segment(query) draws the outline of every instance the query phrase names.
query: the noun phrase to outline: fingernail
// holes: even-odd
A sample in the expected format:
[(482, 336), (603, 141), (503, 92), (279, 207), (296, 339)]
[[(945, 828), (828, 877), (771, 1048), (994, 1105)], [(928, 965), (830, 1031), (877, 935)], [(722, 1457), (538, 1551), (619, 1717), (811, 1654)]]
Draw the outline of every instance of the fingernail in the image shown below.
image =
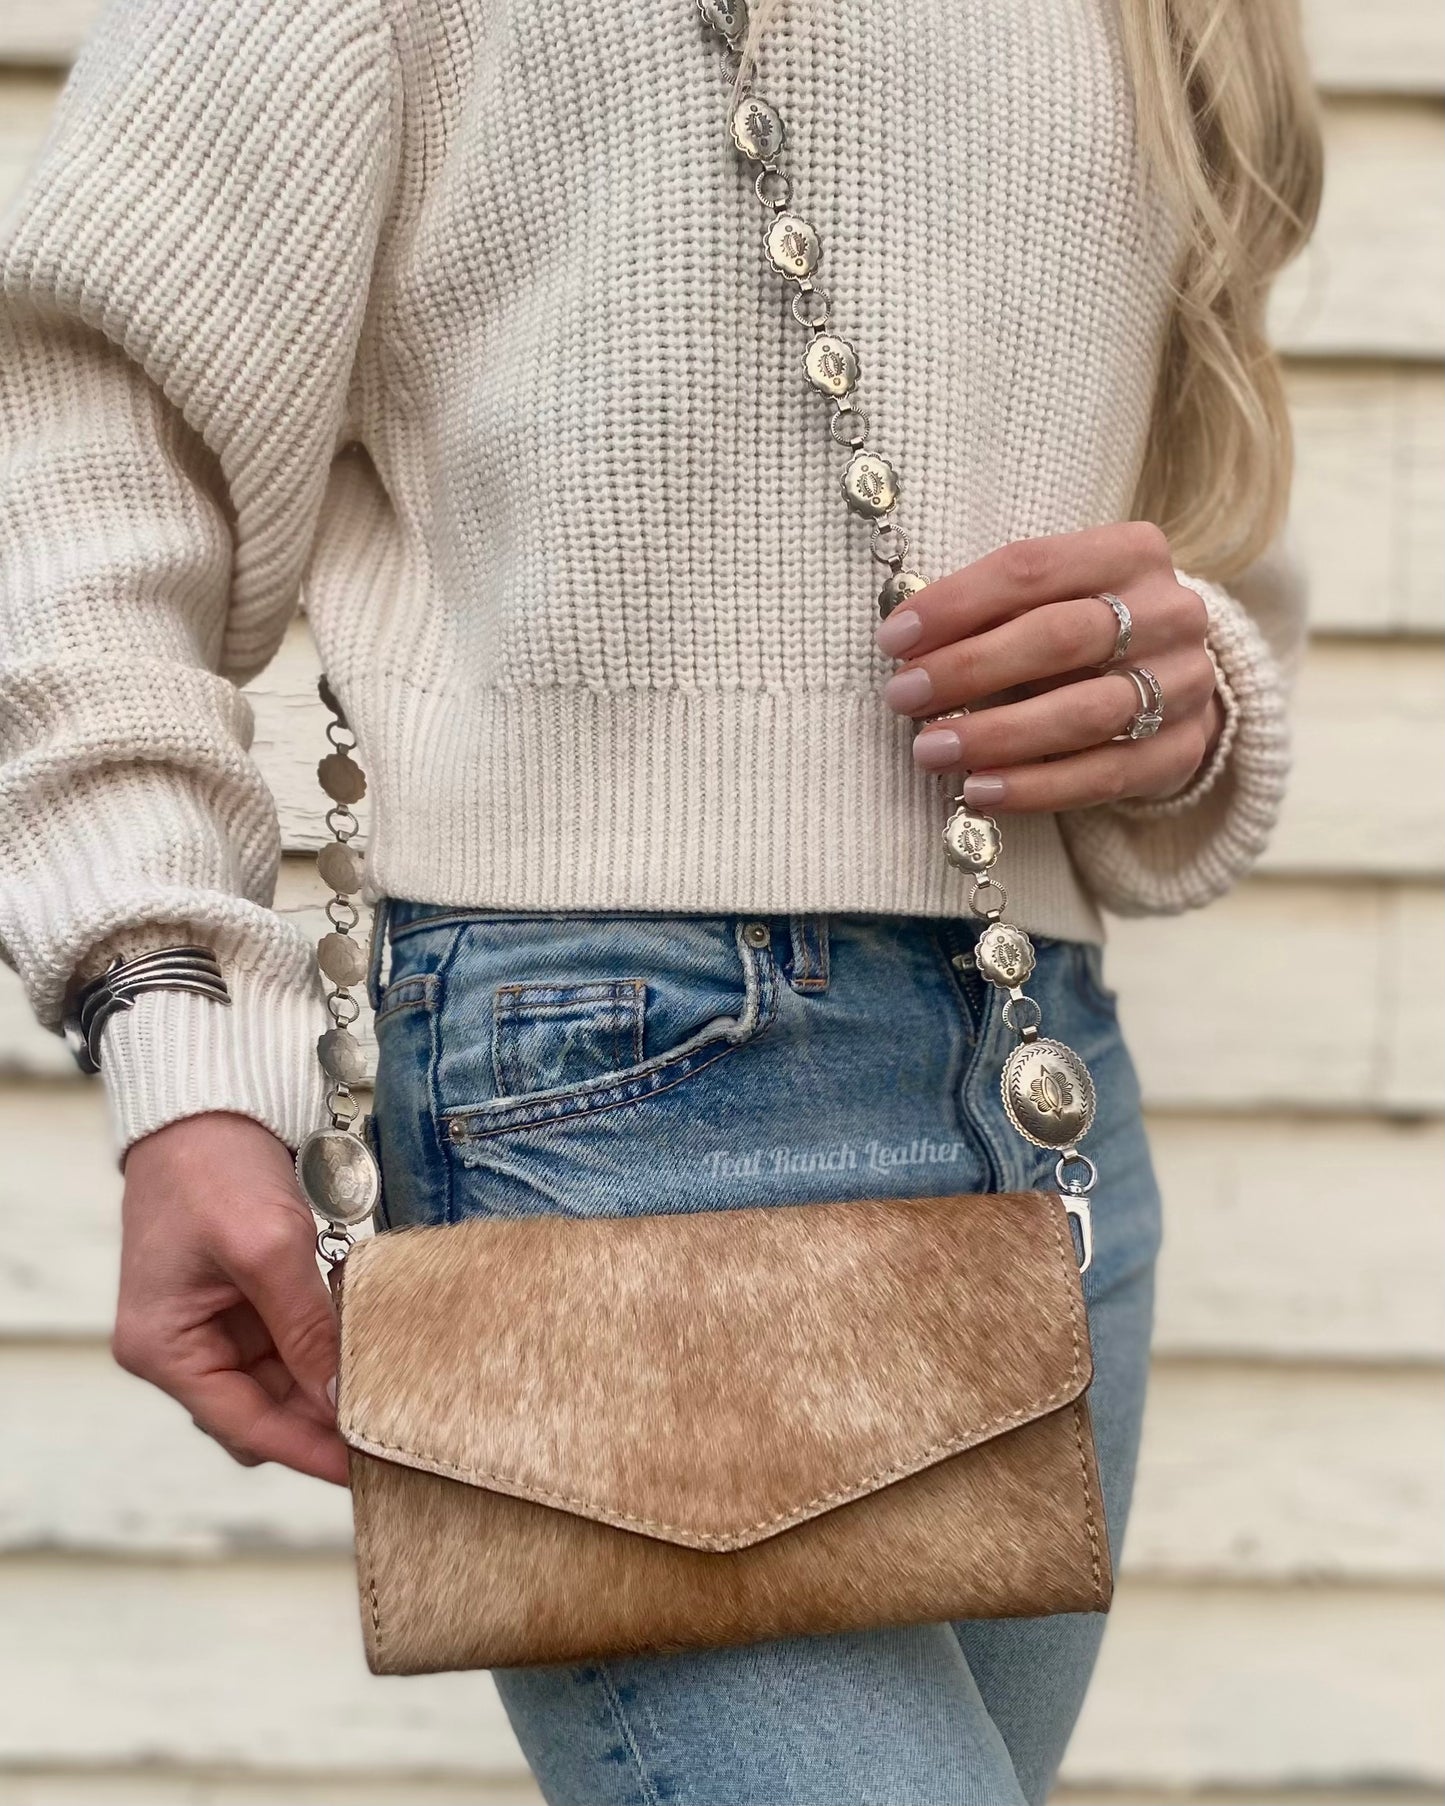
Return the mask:
[(328, 1401), (333, 1408), (337, 1405), (338, 1389), (337, 1377), (333, 1376), (326, 1384), (325, 1392)]
[(928, 702), (934, 690), (927, 670), (919, 667), (901, 672), (889, 679), (882, 691), (884, 701), (896, 711), (908, 713)]
[(912, 746), (914, 760), (919, 765), (928, 769), (939, 770), (955, 767), (962, 761), (962, 745), (959, 735), (951, 729), (930, 728), (917, 735)]
[(880, 623), (875, 633), (875, 642), (882, 652), (891, 656), (898, 656), (916, 643), (923, 632), (922, 618), (912, 609), (903, 608), (895, 610)]
[(964, 801), (971, 807), (984, 807), (1001, 805), (1006, 797), (1008, 787), (1004, 778), (993, 776), (970, 776), (965, 781), (963, 788)]

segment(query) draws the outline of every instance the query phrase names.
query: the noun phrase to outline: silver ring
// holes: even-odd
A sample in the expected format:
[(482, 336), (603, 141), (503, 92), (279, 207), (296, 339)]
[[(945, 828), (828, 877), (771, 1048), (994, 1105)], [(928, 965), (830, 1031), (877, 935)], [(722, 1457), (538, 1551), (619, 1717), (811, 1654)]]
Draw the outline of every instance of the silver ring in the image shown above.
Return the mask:
[(1116, 619), (1117, 631), (1114, 647), (1106, 663), (1114, 666), (1125, 658), (1132, 641), (1133, 625), (1131, 612), (1120, 596), (1107, 592), (1101, 592), (1091, 598), (1103, 602), (1110, 608)]
[(1124, 731), (1110, 737), (1112, 741), (1136, 741), (1148, 738), (1157, 733), (1163, 724), (1164, 704), (1162, 689), (1156, 677), (1146, 666), (1112, 666), (1107, 667), (1106, 674), (1116, 674), (1127, 678), (1135, 688), (1140, 706), (1129, 720)]

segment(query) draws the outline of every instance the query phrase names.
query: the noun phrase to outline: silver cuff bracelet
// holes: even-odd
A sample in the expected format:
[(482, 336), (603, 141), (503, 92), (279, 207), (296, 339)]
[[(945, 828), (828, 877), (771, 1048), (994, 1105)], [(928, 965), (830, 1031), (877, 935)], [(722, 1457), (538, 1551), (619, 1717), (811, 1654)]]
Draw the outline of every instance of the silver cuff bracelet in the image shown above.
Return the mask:
[(141, 954), (129, 959), (117, 957), (103, 973), (80, 988), (62, 1024), (63, 1036), (82, 1073), (99, 1073), (101, 1035), (106, 1022), (115, 1012), (132, 1008), (136, 997), (148, 991), (175, 990), (196, 993), (228, 1006), (232, 999), (218, 960), (210, 949), (196, 946), (178, 946)]

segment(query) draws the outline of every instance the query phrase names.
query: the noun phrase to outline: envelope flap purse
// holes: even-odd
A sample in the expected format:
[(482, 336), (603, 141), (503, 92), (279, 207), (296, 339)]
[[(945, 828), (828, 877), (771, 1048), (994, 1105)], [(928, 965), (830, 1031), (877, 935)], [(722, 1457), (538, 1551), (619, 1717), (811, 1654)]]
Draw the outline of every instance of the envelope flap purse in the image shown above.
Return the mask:
[[(966, 882), (959, 899), (980, 925), (971, 958), (1016, 1040), (1000, 1072), (1004, 1111), (1025, 1141), (1055, 1154), (1055, 1191), (838, 1202), (647, 1215), (491, 1217), (391, 1232), (355, 1246), (349, 1228), (373, 1214), (381, 1184), (352, 1089), (365, 1075), (351, 987), (363, 976), (354, 811), (367, 786), (339, 700), (322, 680), (332, 750), (318, 766), (333, 839), (318, 857), (331, 930), (317, 945), (332, 1025), (318, 1042), (331, 1120), (298, 1150), (297, 1178), (326, 1226), (317, 1245), (340, 1287), (341, 1350), (338, 1416), (350, 1457), (363, 1633), (370, 1667), (384, 1674), (583, 1661), (878, 1626), (1108, 1609), (1113, 1573), (1086, 1395), (1092, 1370), (1080, 1275), (1091, 1264), (1094, 1163), (1080, 1148), (1097, 1111), (1092, 1077), (1074, 1049), (1041, 1033), (1042, 1011), (1024, 989), (1037, 961), (1030, 935), (1007, 920), (1000, 824), (955, 795), (940, 851)], [(791, 317), (809, 335), (799, 374), (830, 407), (842, 499), (887, 575), (877, 597), (883, 615), (925, 585), (899, 521), (900, 472), (869, 445), (870, 423), (855, 399), (861, 361), (814, 278), (824, 252), (816, 226), (794, 209), (781, 114), (745, 82), (746, 0), (687, 0), (700, 14), (733, 84), (727, 126), (765, 214), (762, 258), (792, 289)]]
[(1091, 1373), (1076, 1259), (1063, 1207), (1047, 1193), (960, 1198), (940, 1197), (615, 1219), (552, 1216), (400, 1232), (356, 1247), (342, 1285), (341, 1432), (354, 1451), (696, 1550), (729, 1551), (755, 1544), (1077, 1400)]

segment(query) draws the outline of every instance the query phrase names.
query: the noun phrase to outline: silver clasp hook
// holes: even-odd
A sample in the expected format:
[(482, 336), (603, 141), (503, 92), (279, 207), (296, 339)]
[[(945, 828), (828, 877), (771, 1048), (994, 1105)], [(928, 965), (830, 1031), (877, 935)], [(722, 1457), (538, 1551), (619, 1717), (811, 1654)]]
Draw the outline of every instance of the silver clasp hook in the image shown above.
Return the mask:
[[(1092, 1212), (1089, 1197), (1097, 1182), (1097, 1169), (1092, 1161), (1074, 1146), (1063, 1150), (1056, 1164), (1055, 1176), (1061, 1199), (1069, 1216), (1077, 1222), (1079, 1237), (1079, 1272), (1086, 1273), (1092, 1264), (1093, 1252)], [(1081, 1174), (1071, 1175), (1069, 1168), (1076, 1163), (1084, 1169)]]

